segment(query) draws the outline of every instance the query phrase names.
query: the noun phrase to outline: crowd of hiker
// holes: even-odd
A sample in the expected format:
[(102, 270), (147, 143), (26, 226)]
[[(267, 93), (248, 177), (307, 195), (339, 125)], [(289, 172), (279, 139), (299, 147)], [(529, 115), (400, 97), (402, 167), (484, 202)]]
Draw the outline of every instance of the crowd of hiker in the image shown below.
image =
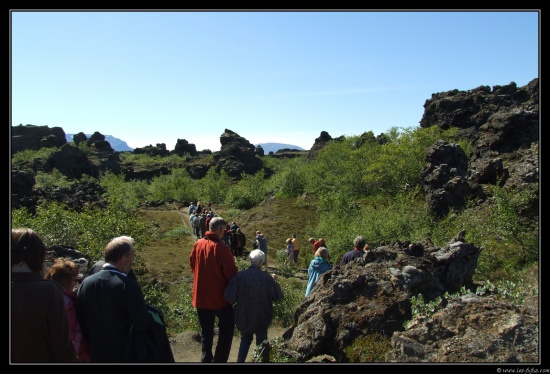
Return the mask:
[[(51, 267), (44, 269), (46, 248), (39, 234), (28, 228), (13, 228), (11, 237), (11, 361), (15, 363), (47, 363), (51, 362), (114, 363), (147, 362), (172, 363), (174, 359), (167, 336), (162, 313), (147, 304), (132, 269), (134, 258), (134, 240), (128, 236), (119, 236), (108, 242), (104, 250), (104, 258), (94, 264), (86, 277), (79, 283), (79, 268), (72, 260), (58, 258)], [(268, 240), (264, 233), (256, 231), (248, 257), (251, 265), (245, 270), (239, 271), (234, 257), (245, 256), (246, 237), (236, 222), (229, 223), (214, 213), (210, 204), (203, 206), (199, 201), (189, 206), (190, 224), (197, 239), (189, 256), (189, 264), (193, 275), (192, 306), (196, 309), (201, 330), (201, 362), (227, 362), (231, 348), (234, 328), (239, 330), (241, 337), (237, 362), (244, 362), (255, 335), (258, 347), (268, 339), (267, 332), (273, 318), (273, 303), (285, 297), (275, 275), (267, 272)], [(313, 257), (308, 266), (308, 279), (305, 296), (309, 296), (321, 275), (332, 269), (329, 251), (323, 238), (310, 238)], [(340, 265), (344, 265), (363, 255), (369, 246), (361, 235), (353, 241), (354, 248), (343, 255)], [(285, 241), (287, 257), (294, 264), (298, 263), (300, 244), (295, 233)], [(218, 338), (214, 348), (214, 332), (217, 328)]]

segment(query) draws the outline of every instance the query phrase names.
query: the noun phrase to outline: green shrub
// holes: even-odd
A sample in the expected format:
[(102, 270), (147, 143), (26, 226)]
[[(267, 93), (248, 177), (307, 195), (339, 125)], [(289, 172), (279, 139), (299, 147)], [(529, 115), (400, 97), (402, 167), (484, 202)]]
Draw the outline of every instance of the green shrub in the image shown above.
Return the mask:
[(74, 182), (68, 180), (68, 178), (64, 175), (56, 168), (54, 168), (51, 173), (37, 172), (37, 175), (35, 177), (35, 188), (42, 188), (46, 189), (59, 188), (67, 188), (71, 186)]
[(201, 330), (196, 309), (192, 305), (192, 282), (183, 282), (174, 287), (171, 288), (171, 301), (168, 302), (169, 306), (168, 311), (165, 315), (165, 320), (169, 334), (179, 333), (188, 330), (200, 332)]
[(360, 336), (353, 341), (353, 343), (345, 348), (346, 355), (351, 363), (385, 362), (385, 355), (391, 348), (391, 338), (377, 332), (371, 332), (367, 334)]
[[(284, 339), (281, 337), (276, 337), (269, 340), (269, 353), (268, 357), (267, 362), (272, 363), (292, 363), (297, 361), (286, 354), (284, 348), (285, 348)], [(255, 347), (253, 354), (253, 362), (259, 363), (260, 362), (264, 362), (264, 347), (261, 345)]]

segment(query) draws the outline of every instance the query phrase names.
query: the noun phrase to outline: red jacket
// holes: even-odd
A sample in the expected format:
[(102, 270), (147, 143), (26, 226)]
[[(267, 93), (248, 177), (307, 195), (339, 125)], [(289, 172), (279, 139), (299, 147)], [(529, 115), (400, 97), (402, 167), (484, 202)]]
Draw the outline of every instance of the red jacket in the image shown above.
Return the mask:
[(235, 260), (230, 248), (222, 242), (218, 236), (211, 231), (207, 231), (204, 238), (200, 239), (195, 243), (189, 259), (191, 270), (194, 276), (193, 285), (193, 296), (192, 305), (196, 308), (215, 310), (220, 309), (230, 304), (224, 298), (225, 290), (229, 282), (238, 271)]
[(313, 244), (313, 248), (312, 250), (314, 254), (320, 247), (324, 246), (325, 242), (324, 241), (320, 242), (322, 241), (315, 241), (315, 243)]

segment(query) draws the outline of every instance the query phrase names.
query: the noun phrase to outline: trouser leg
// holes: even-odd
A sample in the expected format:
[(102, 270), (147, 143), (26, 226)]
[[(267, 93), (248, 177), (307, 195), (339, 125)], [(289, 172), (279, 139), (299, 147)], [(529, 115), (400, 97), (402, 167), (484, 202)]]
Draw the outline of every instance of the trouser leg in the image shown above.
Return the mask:
[(253, 339), (253, 335), (254, 334), (250, 333), (241, 332), (241, 337), (239, 349), (238, 354), (237, 362), (245, 362), (248, 354), (249, 349)]
[(229, 305), (217, 311), (217, 315), (219, 320), (219, 334), (217, 343), (214, 355), (213, 362), (227, 362), (230, 352), (232, 343), (235, 324), (233, 307)]
[(215, 312), (211, 310), (201, 309), (197, 309), (198, 317), (201, 328), (201, 362), (212, 362), (213, 358), (212, 351), (213, 340), (214, 336), (214, 332)]

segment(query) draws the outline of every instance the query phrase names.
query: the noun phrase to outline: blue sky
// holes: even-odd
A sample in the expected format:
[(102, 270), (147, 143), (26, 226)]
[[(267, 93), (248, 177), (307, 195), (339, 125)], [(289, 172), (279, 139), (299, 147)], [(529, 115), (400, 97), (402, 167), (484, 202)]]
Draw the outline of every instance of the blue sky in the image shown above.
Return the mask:
[(125, 140), (131, 148), (165, 143), (168, 150), (173, 150), (177, 139), (185, 139), (201, 150), (218, 151), (221, 146), (219, 138), (226, 128), (234, 131), (254, 144), (270, 142), (287, 143), (310, 149), (323, 130), (333, 137), (359, 135), (368, 130), (378, 135), (394, 127), (418, 127), (424, 111), (424, 103), (433, 93), (515, 83), (521, 87), (540, 75), (540, 14), (537, 10), (497, 11), (427, 11), (279, 12), (97, 11), (80, 12), (20, 11), (11, 11), (11, 125), (60, 126), (67, 133), (98, 132)]

